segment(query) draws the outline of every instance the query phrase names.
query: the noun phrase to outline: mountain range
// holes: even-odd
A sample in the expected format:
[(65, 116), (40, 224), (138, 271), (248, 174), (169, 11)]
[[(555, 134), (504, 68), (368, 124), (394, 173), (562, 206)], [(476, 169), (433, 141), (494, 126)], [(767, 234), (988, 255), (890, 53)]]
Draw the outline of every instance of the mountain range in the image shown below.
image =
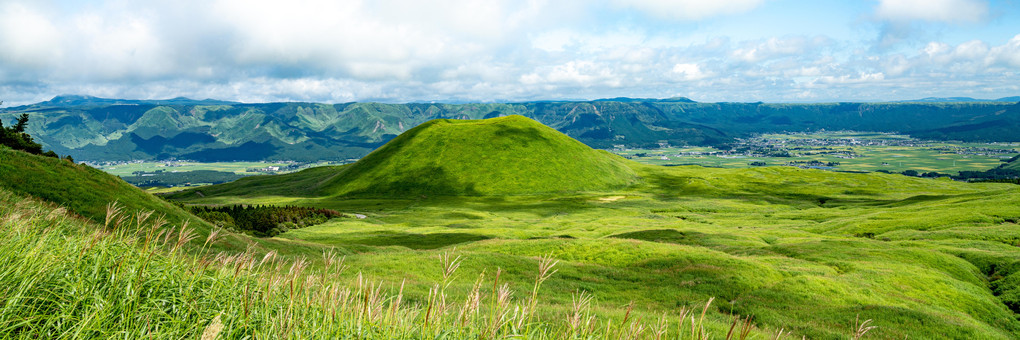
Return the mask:
[(856, 130), (906, 133), (920, 138), (974, 141), (1020, 141), (1020, 104), (1000, 101), (933, 101), (890, 103), (699, 103), (686, 98), (654, 99), (615, 98), (590, 101), (548, 101), (513, 103), (479, 103), (457, 104), (425, 103), (392, 104), (359, 102), (335, 104), (293, 102), (249, 104), (209, 99), (127, 100), (77, 96), (58, 96), (49, 101), (28, 105), (0, 109), (0, 121), (9, 122), (22, 113), (30, 114), (28, 132), (48, 149), (83, 161), (189, 159), (202, 161), (265, 160), (315, 161), (360, 158), (403, 132), (432, 119), (480, 119), (513, 115), (519, 115), (536, 120), (594, 148), (633, 147), (650, 147), (662, 144), (724, 146), (736, 139), (759, 133), (828, 130)]

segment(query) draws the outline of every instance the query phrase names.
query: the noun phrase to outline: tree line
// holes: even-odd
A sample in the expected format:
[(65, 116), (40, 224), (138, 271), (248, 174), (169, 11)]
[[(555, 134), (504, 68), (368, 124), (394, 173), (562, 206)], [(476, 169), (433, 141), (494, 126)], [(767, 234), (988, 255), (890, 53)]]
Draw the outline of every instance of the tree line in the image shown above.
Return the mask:
[[(933, 171), (929, 172), (921, 172), (910, 169), (898, 173), (906, 176), (931, 178), (946, 177), (959, 181), (978, 182), (986, 182), (1009, 183), (1020, 184), (1020, 169), (1012, 168), (1008, 168), (1007, 165), (1020, 159), (1020, 154), (1008, 160), (1004, 161), (1005, 163), (997, 167), (982, 171), (959, 171), (958, 175), (945, 174)], [(897, 172), (885, 170), (877, 170), (877, 172), (888, 173), (892, 174)]]
[(241, 205), (231, 205), (218, 207), (196, 206), (187, 207), (190, 212), (208, 222), (226, 229), (246, 232), (258, 237), (272, 237), (289, 230), (325, 223), (329, 219), (337, 217), (346, 217), (343, 213), (329, 209), (291, 206)]
[[(33, 154), (56, 158), (60, 158), (55, 152), (51, 150), (44, 152), (42, 145), (34, 141), (32, 137), (26, 131), (28, 124), (29, 117), (28, 113), (22, 113), (16, 120), (12, 127), (5, 127), (0, 119), (0, 144), (11, 148), (15, 150), (21, 150)], [(73, 160), (69, 154), (65, 158), (73, 163)]]

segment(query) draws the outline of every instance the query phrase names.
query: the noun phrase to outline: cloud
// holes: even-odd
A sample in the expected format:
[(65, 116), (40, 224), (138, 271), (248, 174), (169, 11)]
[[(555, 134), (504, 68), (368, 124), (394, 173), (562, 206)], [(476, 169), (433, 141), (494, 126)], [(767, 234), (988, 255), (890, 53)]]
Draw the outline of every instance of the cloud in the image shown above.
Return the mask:
[(804, 53), (809, 50), (814, 50), (830, 43), (830, 39), (820, 36), (810, 38), (802, 36), (794, 36), (790, 37), (778, 38), (774, 37), (758, 42), (747, 42), (741, 47), (732, 52), (732, 58), (746, 62), (755, 63), (774, 58), (799, 55)]
[(691, 81), (704, 79), (710, 76), (710, 74), (704, 72), (699, 65), (692, 63), (679, 63), (673, 66), (671, 71), (678, 76), (681, 80)]
[(613, 3), (617, 6), (625, 8), (631, 8), (648, 13), (653, 16), (666, 19), (697, 20), (719, 15), (742, 13), (753, 9), (761, 5), (765, 0), (715, 0), (711, 1), (695, 0), (614, 0)]
[(539, 71), (523, 75), (519, 78), (521, 83), (527, 85), (556, 84), (562, 84), (587, 87), (592, 86), (601, 85), (613, 87), (620, 86), (621, 82), (620, 78), (611, 69), (605, 65), (591, 61), (577, 60), (554, 66), (550, 68), (543, 68)]
[[(62, 93), (153, 99), (181, 96), (247, 101), (505, 101), (615, 97), (668, 97), (680, 95), (708, 101), (762, 101), (914, 97), (922, 91), (966, 92), (976, 88), (1012, 96), (1020, 66), (1020, 35), (1002, 44), (985, 36), (941, 39), (952, 26), (944, 22), (967, 23), (988, 17), (987, 3), (969, 0), (935, 1), (923, 6), (889, 0), (858, 6), (858, 17), (874, 12), (886, 27), (906, 29), (897, 39), (917, 45), (900, 44), (876, 51), (859, 32), (849, 36), (829, 36), (810, 30), (785, 33), (783, 21), (796, 19), (801, 13), (761, 8), (769, 27), (743, 22), (747, 17), (725, 17), (767, 6), (764, 0), (709, 1), (457, 0), (295, 0), (286, 2), (243, 0), (166, 0), (136, 1), (0, 0), (0, 94), (8, 105), (43, 100)], [(913, 27), (938, 29), (929, 36), (909, 32)], [(937, 13), (963, 13), (960, 22)], [(917, 6), (917, 13), (901, 9)]]
[(985, 19), (988, 13), (988, 2), (983, 0), (880, 0), (876, 12), (877, 17), (884, 20), (897, 21), (907, 21), (916, 20), (953, 23), (980, 22)]
[(1011, 39), (1006, 44), (992, 48), (989, 51), (990, 64), (1005, 67), (1020, 68), (1020, 33)]
[(9, 2), (0, 4), (0, 57), (0, 61), (30, 68), (41, 68), (49, 65), (58, 60), (61, 53), (60, 47), (62, 43), (59, 31), (49, 18), (35, 9), (20, 3)]

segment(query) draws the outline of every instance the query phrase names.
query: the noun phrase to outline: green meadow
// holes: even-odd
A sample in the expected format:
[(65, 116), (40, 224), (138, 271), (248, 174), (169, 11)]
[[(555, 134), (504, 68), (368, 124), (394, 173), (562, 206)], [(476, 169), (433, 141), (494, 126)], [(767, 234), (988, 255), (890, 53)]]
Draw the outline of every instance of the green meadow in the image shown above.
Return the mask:
[[(1020, 185), (993, 183), (969, 183), (877, 173), (848, 173), (779, 166), (728, 168), (642, 164), (587, 147), (521, 116), (478, 121), (437, 121), (414, 128), (355, 164), (312, 168), (288, 174), (247, 177), (231, 183), (189, 189), (164, 196), (183, 205), (291, 205), (334, 209), (352, 216), (286, 232), (272, 238), (253, 238), (241, 230), (222, 230), (96, 169), (0, 149), (0, 234), (0, 288), (0, 332), (11, 337), (132, 337), (143, 334), (163, 338), (211, 338), (608, 339), (820, 339), (901, 338), (1010, 339), (1020, 337)], [(148, 219), (164, 213), (169, 224)]]
[[(282, 234), (276, 238), (294, 243), (329, 246), (347, 255), (350, 267), (378, 280), (405, 283), (412, 294), (424, 294), (440, 272), (433, 259), (454, 249), (465, 258), (460, 271), (470, 278), (500, 267), (511, 282), (527, 282), (528, 270), (537, 258), (548, 255), (559, 261), (558, 272), (543, 286), (549, 297), (540, 308), (549, 316), (566, 313), (573, 293), (593, 293), (607, 318), (622, 318), (628, 305), (644, 320), (655, 319), (658, 314), (714, 298), (710, 315), (719, 320), (751, 314), (758, 329), (780, 329), (811, 338), (846, 338), (854, 320), (872, 319), (876, 328), (869, 333), (877, 338), (1015, 338), (1020, 332), (1016, 284), (1020, 239), (1015, 231), (1020, 214), (1020, 186), (1001, 184), (976, 184), (874, 173), (856, 174), (788, 167), (762, 167), (734, 169), (687, 166), (664, 167), (625, 162), (631, 172), (612, 172), (638, 178), (631, 186), (532, 194), (434, 193), (392, 191), (387, 195), (366, 195), (346, 189), (344, 183), (360, 184), (350, 172), (356, 165), (312, 169), (285, 175), (252, 177), (228, 184), (192, 189), (169, 197), (190, 204), (267, 204), (323, 207), (366, 216), (362, 219), (343, 219)], [(405, 170), (420, 166), (411, 155), (429, 154), (434, 145), (401, 143), (383, 159), (360, 165), (376, 176), (376, 183), (406, 183)], [(526, 162), (537, 174), (559, 163)], [(394, 159), (403, 166), (394, 168), (374, 167)], [(452, 285), (467, 291), (470, 281)], [(516, 182), (493, 182), (512, 189)], [(490, 186), (487, 192), (502, 192)]]
[(1020, 216), (1020, 189), (1014, 185), (961, 183), (883, 174), (848, 174), (780, 167), (745, 169), (716, 169), (694, 166), (665, 168), (635, 165), (646, 184), (627, 190), (560, 195), (378, 199), (344, 199), (277, 195), (262, 197), (245, 194), (189, 199), (190, 204), (290, 204), (323, 207), (367, 215), (366, 219), (346, 219), (284, 233), (279, 239), (332, 246), (347, 254), (351, 267), (384, 281), (405, 281), (421, 290), (436, 278), (437, 269), (428, 265), (439, 254), (454, 248), (466, 258), (461, 270), (469, 276), (502, 267), (515, 280), (526, 280), (527, 264), (546, 253), (561, 261), (558, 273), (547, 283), (549, 311), (565, 308), (573, 292), (589, 291), (610, 311), (634, 302), (645, 319), (686, 304), (716, 298), (712, 310), (720, 315), (753, 315), (759, 327), (788, 330), (812, 338), (838, 338), (845, 335), (855, 317), (874, 319), (876, 338), (1012, 338), (1020, 332), (1015, 312), (1013, 270), (1020, 256), (1016, 221)]

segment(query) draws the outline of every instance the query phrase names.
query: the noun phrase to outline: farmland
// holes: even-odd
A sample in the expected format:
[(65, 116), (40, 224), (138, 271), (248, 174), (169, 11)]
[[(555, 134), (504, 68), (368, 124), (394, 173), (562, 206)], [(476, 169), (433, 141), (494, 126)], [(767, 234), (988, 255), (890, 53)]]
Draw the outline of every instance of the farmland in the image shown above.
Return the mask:
[(699, 165), (708, 167), (739, 168), (750, 167), (752, 162), (762, 166), (795, 165), (841, 171), (861, 171), (868, 172), (881, 171), (900, 172), (909, 170), (955, 174), (960, 171), (981, 171), (995, 167), (1020, 152), (1020, 143), (976, 143), (920, 140), (904, 135), (885, 133), (840, 131), (790, 134), (768, 134), (740, 140), (728, 149), (708, 147), (668, 147), (653, 149), (614, 149), (613, 152), (641, 163), (672, 166), (679, 165)]

